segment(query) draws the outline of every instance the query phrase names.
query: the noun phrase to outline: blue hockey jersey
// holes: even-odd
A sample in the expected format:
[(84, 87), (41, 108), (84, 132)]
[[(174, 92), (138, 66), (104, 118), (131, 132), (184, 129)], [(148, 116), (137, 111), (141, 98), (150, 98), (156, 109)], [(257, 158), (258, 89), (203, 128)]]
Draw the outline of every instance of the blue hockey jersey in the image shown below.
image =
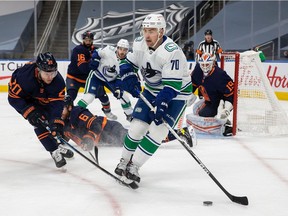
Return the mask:
[(199, 64), (196, 64), (191, 76), (192, 76), (193, 92), (198, 88), (198, 89), (204, 98), (205, 99), (205, 103), (208, 103), (216, 107), (218, 107), (220, 100), (223, 99), (224, 101), (228, 101), (232, 103), (233, 104), (234, 85), (233, 81), (229, 75), (227, 73), (217, 66), (213, 67), (212, 71), (205, 77), (204, 76)]
[(73, 79), (77, 80), (79, 82), (85, 83), (90, 71), (89, 65), (92, 53), (95, 49), (94, 45), (90, 48), (85, 47), (82, 43), (74, 48), (71, 56), (71, 60), (69, 65), (68, 66), (67, 77)]
[(49, 120), (51, 119), (60, 118), (63, 110), (64, 105), (65, 85), (64, 80), (59, 72), (50, 84), (46, 84), (38, 78), (38, 71), (36, 68), (36, 63), (32, 63), (30, 64), (26, 64), (22, 67), (15, 70), (12, 75), (11, 79), (9, 83), (8, 100), (11, 106), (18, 112), (26, 118), (25, 111), (30, 107), (35, 106), (45, 110), (45, 113), (50, 116), (47, 116)]

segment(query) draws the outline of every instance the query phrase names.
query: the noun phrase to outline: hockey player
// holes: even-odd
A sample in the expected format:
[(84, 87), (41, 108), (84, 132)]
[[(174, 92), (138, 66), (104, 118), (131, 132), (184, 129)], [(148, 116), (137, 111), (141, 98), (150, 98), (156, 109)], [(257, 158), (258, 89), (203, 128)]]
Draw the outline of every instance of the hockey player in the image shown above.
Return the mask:
[(216, 56), (216, 59), (219, 60), (221, 56), (220, 55), (223, 51), (218, 41), (213, 39), (212, 32), (212, 30), (211, 29), (207, 29), (204, 33), (205, 37), (205, 39), (199, 44), (197, 49), (196, 52), (196, 61), (197, 63), (200, 59), (202, 55), (202, 54), (206, 53), (210, 53), (212, 55)]
[(115, 121), (108, 120), (106, 117), (93, 115), (88, 109), (78, 106), (73, 106), (73, 102), (71, 97), (68, 94), (65, 98), (65, 104), (62, 116), (62, 118), (65, 121), (64, 134), (66, 138), (71, 139), (85, 151), (91, 151), (95, 145), (96, 149), (98, 145), (102, 145), (123, 146), (123, 142), (124, 138), (127, 133), (127, 129), (124, 128), (119, 122)]
[[(124, 145), (120, 162), (115, 169), (115, 173), (121, 176), (125, 176), (132, 181), (140, 182), (140, 177), (138, 171), (141, 166), (154, 154), (161, 144), (161, 141), (168, 135), (168, 129), (163, 123), (163, 118), (172, 127), (177, 124), (179, 118), (184, 111), (186, 106), (186, 100), (190, 95), (192, 91), (191, 81), (188, 70), (186, 57), (182, 51), (174, 41), (165, 35), (166, 23), (162, 14), (149, 14), (144, 20), (142, 24), (142, 36), (135, 39), (133, 46), (133, 53), (128, 53), (126, 60), (140, 69), (145, 83), (145, 89), (142, 94), (151, 103), (155, 106), (155, 113), (149, 108), (141, 98), (139, 98), (133, 112), (133, 119), (124, 141)], [(140, 92), (137, 88), (137, 82), (133, 83), (133, 79), (126, 76), (123, 80), (125, 86), (130, 86), (130, 93)]]
[[(31, 64), (26, 64), (13, 72), (9, 85), (9, 91), (8, 100), (11, 106), (34, 126), (34, 130), (40, 142), (51, 155), (55, 162), (56, 167), (60, 168), (66, 164), (65, 157), (69, 158), (73, 157), (73, 152), (58, 144), (54, 136), (63, 134), (64, 121), (60, 118), (63, 110), (64, 103), (63, 101), (65, 93), (65, 83), (61, 75), (57, 70), (57, 62), (51, 53), (47, 52), (43, 54), (41, 52), (37, 57), (36, 62), (31, 62)], [(39, 118), (48, 122), (52, 133), (49, 133), (39, 120)]]
[(117, 44), (117, 48), (109, 45), (102, 49), (95, 50), (93, 53), (92, 58), (90, 65), (91, 71), (87, 80), (86, 84), (83, 98), (77, 104), (85, 108), (93, 101), (96, 96), (101, 102), (102, 106), (102, 110), (109, 119), (116, 120), (117, 116), (112, 113), (111, 110), (109, 98), (105, 91), (104, 87), (107, 87), (114, 95), (118, 99), (120, 99), (121, 104), (127, 119), (129, 122), (131, 119), (131, 115), (133, 110), (127, 93), (123, 92), (121, 84), (120, 74), (120, 70), (132, 70), (132, 66), (125, 64), (121, 64), (125, 59), (129, 49), (129, 45), (128, 41), (124, 39), (120, 39)]
[[(192, 125), (197, 132), (207, 133), (212, 134), (222, 134), (225, 136), (232, 136), (232, 129), (230, 123), (227, 119), (231, 112), (233, 108), (233, 103), (234, 85), (233, 81), (229, 75), (224, 71), (220, 68), (214, 64), (215, 60), (215, 56), (208, 53), (204, 53), (201, 57), (198, 64), (197, 63), (192, 73), (193, 92), (198, 88), (203, 98), (194, 105), (193, 110), (193, 114), (186, 115), (187, 123), (188, 125)], [(223, 100), (223, 104), (219, 102)]]
[(89, 65), (92, 53), (95, 49), (93, 45), (93, 41), (94, 37), (93, 33), (87, 31), (82, 34), (82, 36), (83, 42), (79, 45), (74, 48), (72, 52), (70, 64), (68, 66), (66, 81), (66, 84), (67, 94), (70, 95), (73, 100), (73, 102), (76, 98), (80, 87), (85, 87), (86, 80), (90, 71)]

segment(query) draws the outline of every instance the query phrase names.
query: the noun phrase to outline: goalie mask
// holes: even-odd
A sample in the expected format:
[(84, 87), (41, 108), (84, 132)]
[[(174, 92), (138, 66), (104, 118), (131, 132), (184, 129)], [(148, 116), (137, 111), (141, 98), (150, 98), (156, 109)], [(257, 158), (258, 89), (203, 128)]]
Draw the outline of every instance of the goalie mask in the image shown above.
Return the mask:
[(199, 61), (200, 67), (203, 72), (204, 76), (207, 76), (212, 69), (214, 64), (215, 58), (215, 56), (208, 53), (204, 53), (201, 57)]

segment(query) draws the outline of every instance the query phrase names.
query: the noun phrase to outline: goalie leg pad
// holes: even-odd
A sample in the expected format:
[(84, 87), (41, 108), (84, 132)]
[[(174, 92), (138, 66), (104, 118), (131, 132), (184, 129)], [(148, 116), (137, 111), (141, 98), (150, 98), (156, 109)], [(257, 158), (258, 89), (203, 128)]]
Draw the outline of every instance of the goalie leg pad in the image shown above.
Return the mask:
[(196, 115), (192, 114), (188, 114), (187, 116), (186, 114), (186, 123), (194, 128), (197, 133), (207, 134), (222, 135), (224, 131), (225, 127), (226, 119), (220, 119), (212, 117), (203, 117)]

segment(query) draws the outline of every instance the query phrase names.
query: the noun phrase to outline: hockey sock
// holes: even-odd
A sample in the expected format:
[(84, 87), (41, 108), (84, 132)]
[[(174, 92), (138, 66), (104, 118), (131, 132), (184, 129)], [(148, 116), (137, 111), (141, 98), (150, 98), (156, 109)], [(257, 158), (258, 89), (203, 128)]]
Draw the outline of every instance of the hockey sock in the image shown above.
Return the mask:
[(130, 160), (130, 159), (132, 155), (135, 151), (138, 145), (140, 140), (135, 140), (133, 139), (127, 134), (124, 140), (124, 144), (122, 154), (122, 158), (127, 159), (125, 160)]
[(126, 115), (131, 115), (133, 112), (133, 108), (131, 106), (131, 102), (130, 101), (127, 103), (122, 103), (121, 101), (121, 105), (123, 110)]
[(133, 163), (139, 166), (140, 167), (153, 155), (160, 146), (161, 144), (157, 142), (147, 135), (142, 139), (142, 140), (138, 146), (138, 147), (135, 152), (132, 159)]

